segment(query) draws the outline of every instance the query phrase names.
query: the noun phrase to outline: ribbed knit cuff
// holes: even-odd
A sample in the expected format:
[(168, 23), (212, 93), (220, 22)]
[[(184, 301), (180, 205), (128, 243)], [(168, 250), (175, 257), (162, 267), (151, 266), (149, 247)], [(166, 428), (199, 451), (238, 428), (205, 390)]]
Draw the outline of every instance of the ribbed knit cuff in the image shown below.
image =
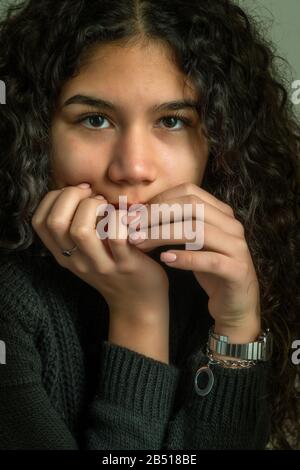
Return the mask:
[[(188, 389), (188, 394), (187, 399), (189, 403), (191, 414), (195, 414), (200, 421), (209, 423), (218, 422), (218, 427), (228, 427), (228, 425), (237, 426), (251, 426), (260, 417), (262, 410), (266, 410), (267, 404), (267, 379), (270, 363), (260, 362), (254, 366), (249, 368), (239, 369), (225, 368), (219, 365), (209, 365), (214, 375), (214, 384), (209, 394), (202, 397), (197, 394), (195, 388), (195, 375), (196, 371), (194, 370), (191, 376), (192, 380)], [(200, 363), (198, 367), (205, 364)]]
[(178, 383), (180, 375), (180, 370), (174, 366), (153, 359), (119, 345), (104, 341), (101, 349), (102, 357), (100, 371), (99, 383), (97, 395), (110, 403), (127, 409), (134, 414), (141, 415), (153, 420), (167, 420), (171, 412)]

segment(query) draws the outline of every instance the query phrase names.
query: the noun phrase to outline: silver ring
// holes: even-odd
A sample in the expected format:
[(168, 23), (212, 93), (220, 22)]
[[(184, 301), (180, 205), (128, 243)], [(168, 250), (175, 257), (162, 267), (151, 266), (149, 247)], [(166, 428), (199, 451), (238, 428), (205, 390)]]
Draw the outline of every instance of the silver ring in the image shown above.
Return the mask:
[(74, 247), (69, 250), (62, 250), (62, 254), (67, 257), (70, 257), (71, 256), (73, 252), (77, 250), (77, 246), (75, 245)]

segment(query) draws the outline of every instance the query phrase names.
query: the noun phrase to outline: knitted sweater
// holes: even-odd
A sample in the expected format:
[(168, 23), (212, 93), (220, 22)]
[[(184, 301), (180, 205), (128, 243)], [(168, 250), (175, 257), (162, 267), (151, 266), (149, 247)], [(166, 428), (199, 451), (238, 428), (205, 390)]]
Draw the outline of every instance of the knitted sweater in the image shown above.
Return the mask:
[(68, 270), (60, 266), (51, 254), (40, 256), (33, 248), (0, 259), (0, 339), (6, 348), (6, 359), (0, 363), (0, 449), (103, 449), (107, 450), (212, 449), (264, 449), (268, 442), (270, 431), (270, 415), (266, 384), (270, 363), (260, 363), (249, 369), (227, 369), (217, 365), (211, 365), (215, 380), (211, 392), (203, 398), (197, 394), (194, 387), (195, 372), (207, 360), (202, 352), (212, 320), (207, 309), (208, 298), (191, 272), (175, 269), (164, 265), (170, 280), (169, 296), (170, 304), (170, 364), (164, 363), (108, 341), (109, 311), (104, 298), (94, 289)]

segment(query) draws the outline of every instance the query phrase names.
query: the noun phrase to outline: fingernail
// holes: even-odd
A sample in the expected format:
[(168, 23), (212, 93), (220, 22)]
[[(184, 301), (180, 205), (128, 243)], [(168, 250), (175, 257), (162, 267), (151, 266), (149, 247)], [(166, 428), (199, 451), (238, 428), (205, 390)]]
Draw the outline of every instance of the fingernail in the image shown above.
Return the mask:
[(165, 253), (161, 253), (161, 260), (167, 262), (172, 262), (176, 260), (177, 256), (175, 253), (167, 252), (163, 252)]
[(100, 195), (96, 195), (98, 196), (95, 196), (95, 198), (100, 200), (104, 199), (104, 196)]
[(88, 183), (82, 183), (77, 186), (84, 189), (90, 188), (90, 184)]

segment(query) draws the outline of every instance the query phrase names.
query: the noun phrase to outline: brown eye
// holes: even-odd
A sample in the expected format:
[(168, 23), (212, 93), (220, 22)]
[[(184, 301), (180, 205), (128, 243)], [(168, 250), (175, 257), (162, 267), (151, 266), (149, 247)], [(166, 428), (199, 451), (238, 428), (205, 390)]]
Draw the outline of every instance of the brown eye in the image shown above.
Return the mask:
[(104, 129), (110, 127), (108, 126), (102, 127), (103, 123), (103, 121), (107, 121), (108, 122), (107, 118), (101, 115), (89, 115), (91, 116), (87, 116), (79, 120), (79, 123), (84, 123), (86, 122), (90, 125), (83, 125), (89, 129), (95, 129), (93, 130), (100, 129)]
[[(175, 115), (167, 115), (169, 116), (165, 116), (160, 120), (165, 122), (166, 126), (165, 127), (169, 129), (179, 130), (183, 129), (188, 126), (191, 126), (192, 123), (190, 119), (186, 118), (185, 116)], [(179, 127), (175, 125), (178, 123), (181, 122), (181, 124)]]

